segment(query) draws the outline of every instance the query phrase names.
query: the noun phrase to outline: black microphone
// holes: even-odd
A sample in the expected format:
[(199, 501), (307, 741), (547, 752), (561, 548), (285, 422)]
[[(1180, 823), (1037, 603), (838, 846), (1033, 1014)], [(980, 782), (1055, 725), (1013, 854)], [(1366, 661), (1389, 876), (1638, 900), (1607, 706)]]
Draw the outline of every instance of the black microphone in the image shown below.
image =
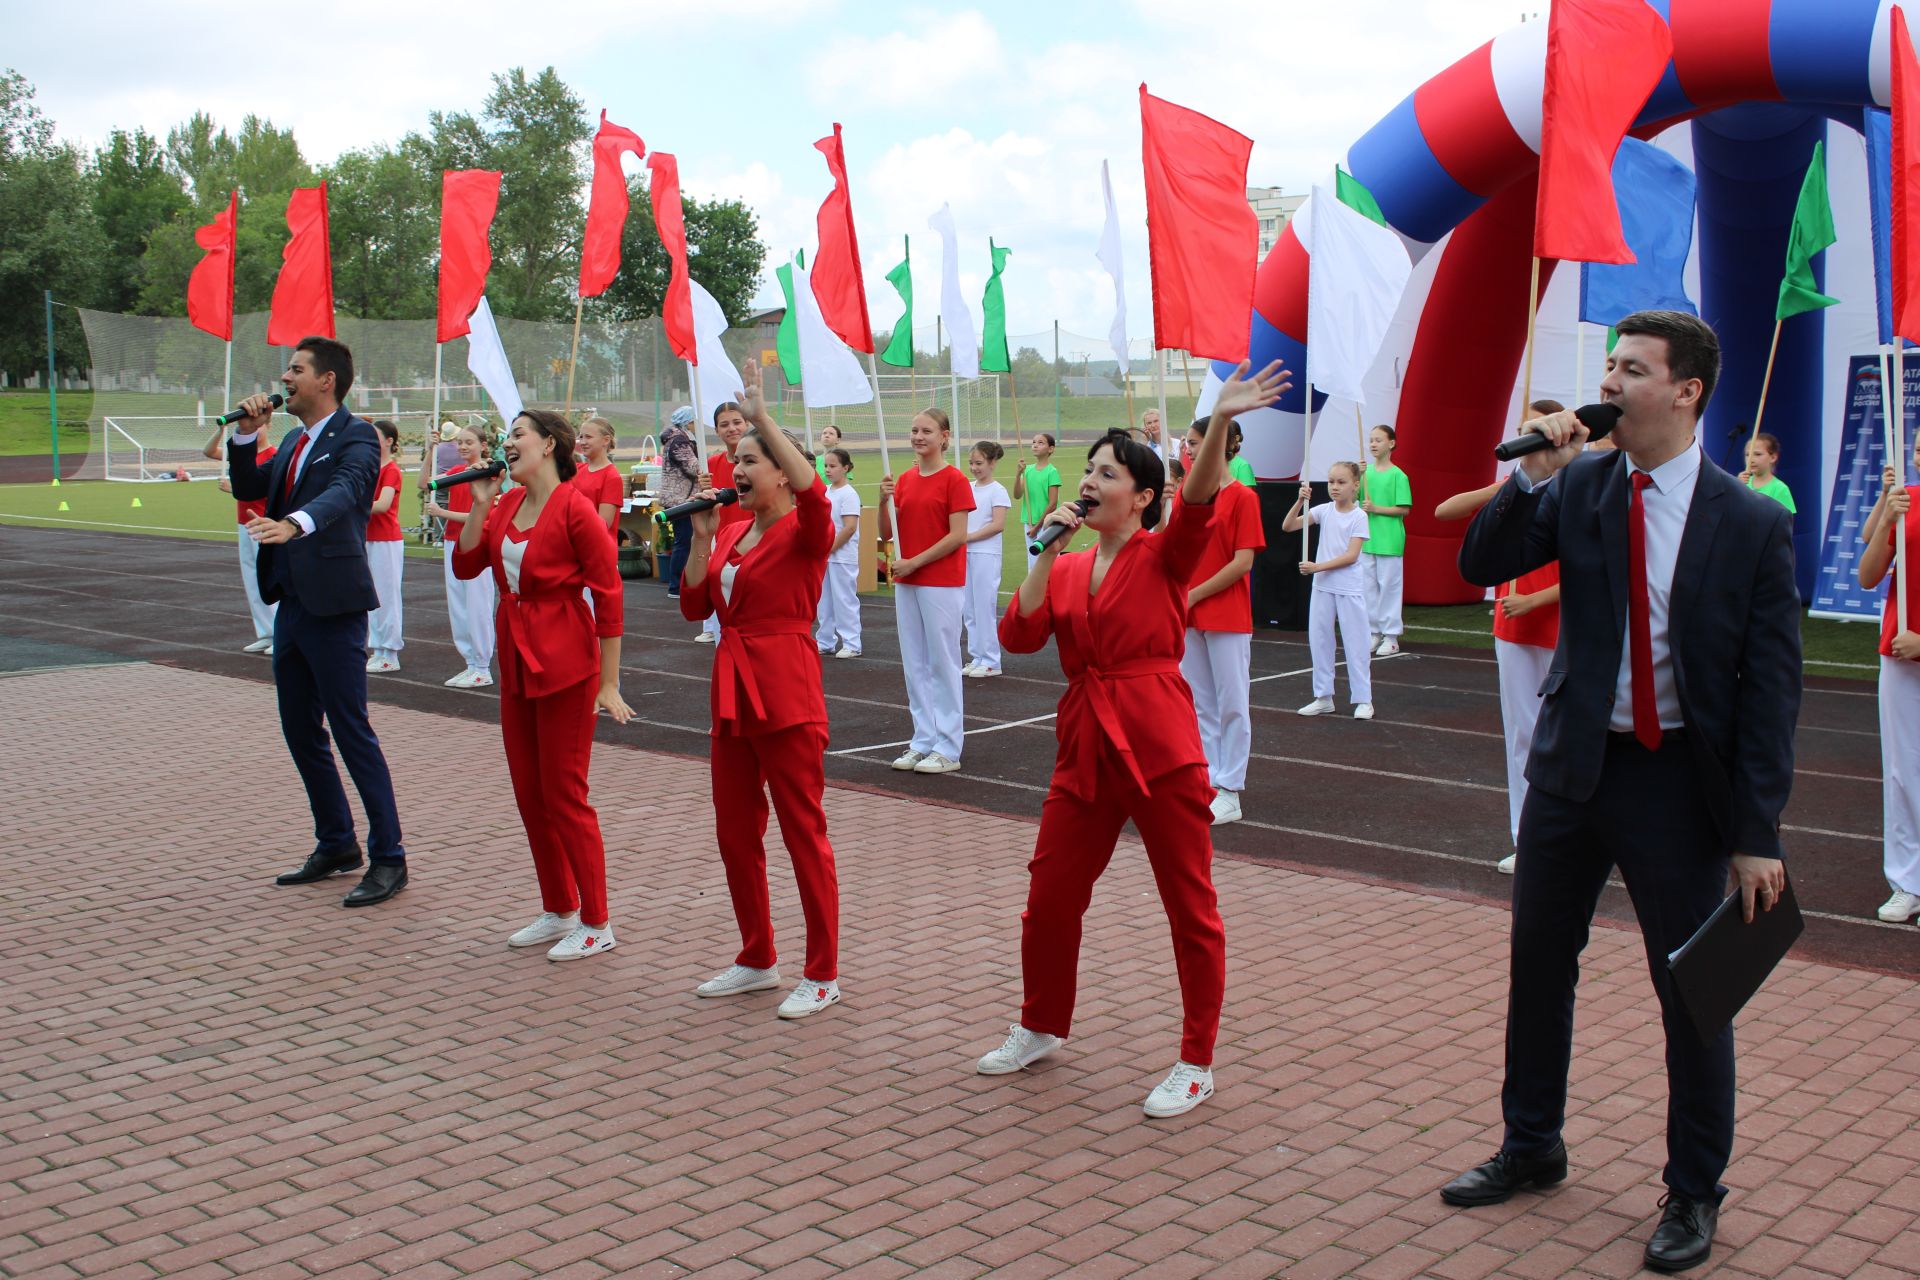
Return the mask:
[[(1071, 535), (1074, 529), (1064, 524), (1047, 524), (1031, 539), (1029, 546), (1029, 553), (1037, 556), (1053, 543)], [(1088, 511), (1098, 505), (1097, 499), (1087, 496), (1066, 505), (1084, 519)]]
[(731, 505), (738, 501), (738, 494), (734, 488), (722, 488), (715, 491), (715, 497), (693, 499), (668, 508), (660, 513), (665, 518), (674, 519), (709, 510), (718, 506)]
[[(216, 426), (225, 427), (250, 416), (248, 412), (241, 408), (236, 408), (215, 419)], [(268, 397), (271, 407), (276, 410), (281, 407), (284, 402), (283, 396), (277, 392)]]
[[(1596, 403), (1581, 406), (1575, 410), (1576, 418), (1590, 430), (1589, 442), (1604, 438), (1615, 428), (1623, 412), (1618, 406), (1611, 403)], [(1499, 443), (1493, 452), (1496, 460), (1504, 462), (1553, 447), (1549, 438), (1537, 432), (1530, 431)]]
[(443, 492), (453, 487), (501, 475), (506, 469), (504, 462), (494, 460), (477, 467), (432, 479), (427, 486), (429, 491)]

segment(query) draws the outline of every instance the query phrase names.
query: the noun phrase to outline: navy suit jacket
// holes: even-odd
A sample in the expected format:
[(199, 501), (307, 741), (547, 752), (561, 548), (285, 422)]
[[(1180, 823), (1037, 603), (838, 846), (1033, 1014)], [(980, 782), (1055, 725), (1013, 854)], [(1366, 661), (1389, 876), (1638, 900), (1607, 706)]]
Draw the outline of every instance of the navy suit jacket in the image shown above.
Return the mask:
[[(1723, 840), (1723, 852), (1780, 858), (1779, 820), (1792, 784), (1794, 732), (1801, 694), (1800, 603), (1794, 577), (1791, 515), (1780, 505), (1751, 491), (1704, 458), (1681, 539), (1672, 585), (1669, 638), (1679, 704), (1705, 798)], [(1459, 555), (1459, 571), (1471, 583), (1491, 587), (1558, 559), (1561, 585), (1559, 641), (1541, 690), (1542, 702), (1526, 773), (1529, 784), (1580, 803), (1592, 798), (1599, 784), (1627, 623), (1629, 469), (1623, 452), (1584, 453), (1531, 495), (1510, 478), (1473, 520)]]
[(229, 475), (234, 498), (240, 501), (266, 500), (268, 518), (282, 519), (301, 509), (313, 520), (314, 531), (284, 544), (260, 546), (257, 570), (262, 599), (272, 604), (290, 595), (309, 613), (320, 617), (370, 611), (379, 605), (366, 555), (364, 538), (379, 467), (379, 445), (372, 425), (341, 407), (329, 418), (310, 448), (292, 495), (285, 494), (287, 471), (293, 460), (293, 443), (303, 428), (289, 433), (265, 470), (256, 465), (257, 441), (229, 446)]

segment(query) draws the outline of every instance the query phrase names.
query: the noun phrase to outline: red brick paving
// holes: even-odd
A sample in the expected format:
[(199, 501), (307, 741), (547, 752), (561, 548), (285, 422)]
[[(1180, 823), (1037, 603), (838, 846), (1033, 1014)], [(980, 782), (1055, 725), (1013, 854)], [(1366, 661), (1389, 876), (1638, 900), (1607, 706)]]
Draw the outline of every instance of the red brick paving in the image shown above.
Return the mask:
[[(538, 906), (497, 737), (464, 721), (382, 707), (375, 720), (395, 765), (416, 880), (394, 904), (348, 913), (336, 904), (349, 883), (278, 889), (269, 880), (303, 854), (304, 805), (261, 685), (162, 668), (131, 666), (0, 679), (0, 819), (9, 835), (6, 946), (0, 950), (0, 1276), (17, 1277), (1033, 1276), (1617, 1276), (1635, 1273), (1660, 1189), (1664, 1100), (1658, 1033), (1637, 934), (1599, 928), (1588, 952), (1568, 1135), (1576, 1172), (1558, 1192), (1472, 1213), (1446, 1209), (1433, 1189), (1496, 1145), (1505, 916), (1496, 908), (1231, 860), (1216, 866), (1232, 961), (1214, 1101), (1179, 1121), (1146, 1123), (1138, 1105), (1177, 1050), (1178, 1006), (1164, 924), (1138, 847), (1123, 846), (1088, 916), (1080, 1020), (1069, 1049), (1031, 1073), (992, 1080), (970, 1071), (1017, 1009), (1017, 920), (1033, 826), (849, 790), (827, 796), (843, 882), (845, 1003), (799, 1025), (773, 1019), (780, 992), (710, 1003), (690, 994), (737, 946), (711, 831), (704, 764), (604, 747), (594, 760), (621, 948), (604, 959), (560, 967), (502, 943)], [(1912, 1275), (1920, 1255), (1920, 991), (1904, 979), (1790, 961), (1742, 1018), (1740, 1133), (1714, 1266), (1728, 1275)], [(775, 852), (776, 924), (797, 956), (798, 900)]]

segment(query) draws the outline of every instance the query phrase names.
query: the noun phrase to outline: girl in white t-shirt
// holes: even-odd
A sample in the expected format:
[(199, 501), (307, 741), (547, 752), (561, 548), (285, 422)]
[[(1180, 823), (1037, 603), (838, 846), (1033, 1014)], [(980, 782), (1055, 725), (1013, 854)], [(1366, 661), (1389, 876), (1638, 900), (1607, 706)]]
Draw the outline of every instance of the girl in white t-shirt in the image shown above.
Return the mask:
[[(1373, 718), (1369, 664), (1370, 634), (1365, 599), (1365, 577), (1358, 563), (1369, 534), (1368, 515), (1354, 503), (1360, 474), (1356, 464), (1338, 461), (1329, 467), (1328, 490), (1333, 501), (1310, 508), (1305, 519), (1321, 527), (1318, 547), (1322, 560), (1300, 562), (1300, 572), (1314, 577), (1309, 622), (1314, 700), (1298, 709), (1301, 715), (1321, 715), (1334, 711), (1335, 625), (1347, 661), (1354, 719)], [(1287, 533), (1302, 529), (1301, 510), (1311, 499), (1310, 484), (1302, 481), (1300, 495), (1282, 526)]]
[(970, 451), (969, 462), (975, 506), (968, 518), (966, 538), (966, 579), (962, 619), (971, 660), (961, 673), (974, 679), (1001, 675), (1001, 650), (998, 635), (998, 595), (1001, 582), (1003, 557), (1002, 537), (1012, 499), (1003, 485), (993, 479), (993, 468), (1005, 451), (993, 441), (980, 441)]
[(856, 590), (858, 567), (858, 534), (861, 506), (858, 494), (847, 478), (854, 466), (846, 449), (832, 446), (821, 455), (820, 471), (827, 481), (835, 538), (827, 562), (817, 617), (816, 643), (821, 654), (843, 659), (861, 656), (861, 621)]

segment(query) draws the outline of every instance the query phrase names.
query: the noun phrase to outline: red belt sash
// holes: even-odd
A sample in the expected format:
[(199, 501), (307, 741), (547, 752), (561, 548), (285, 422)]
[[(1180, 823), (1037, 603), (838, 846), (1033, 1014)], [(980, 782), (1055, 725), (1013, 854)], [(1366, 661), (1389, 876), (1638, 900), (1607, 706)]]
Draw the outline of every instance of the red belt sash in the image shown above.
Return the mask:
[[(1128, 769), (1130, 775), (1143, 794), (1148, 791), (1147, 781), (1118, 714), (1114, 699), (1113, 682), (1150, 676), (1180, 674), (1179, 662), (1166, 658), (1138, 658), (1100, 667), (1089, 666), (1069, 676), (1069, 688), (1081, 687), (1092, 704), (1096, 720)], [(1090, 784), (1098, 765), (1099, 735), (1093, 731), (1084, 734), (1077, 748), (1078, 764)]]
[(763, 720), (768, 718), (752, 664), (743, 663), (735, 657), (735, 645), (728, 643), (736, 638), (772, 636), (811, 636), (814, 624), (809, 620), (772, 619), (750, 622), (723, 622), (716, 660), (714, 677), (718, 703), (718, 719), (724, 722), (741, 719), (736, 687), (743, 688), (754, 716)]

